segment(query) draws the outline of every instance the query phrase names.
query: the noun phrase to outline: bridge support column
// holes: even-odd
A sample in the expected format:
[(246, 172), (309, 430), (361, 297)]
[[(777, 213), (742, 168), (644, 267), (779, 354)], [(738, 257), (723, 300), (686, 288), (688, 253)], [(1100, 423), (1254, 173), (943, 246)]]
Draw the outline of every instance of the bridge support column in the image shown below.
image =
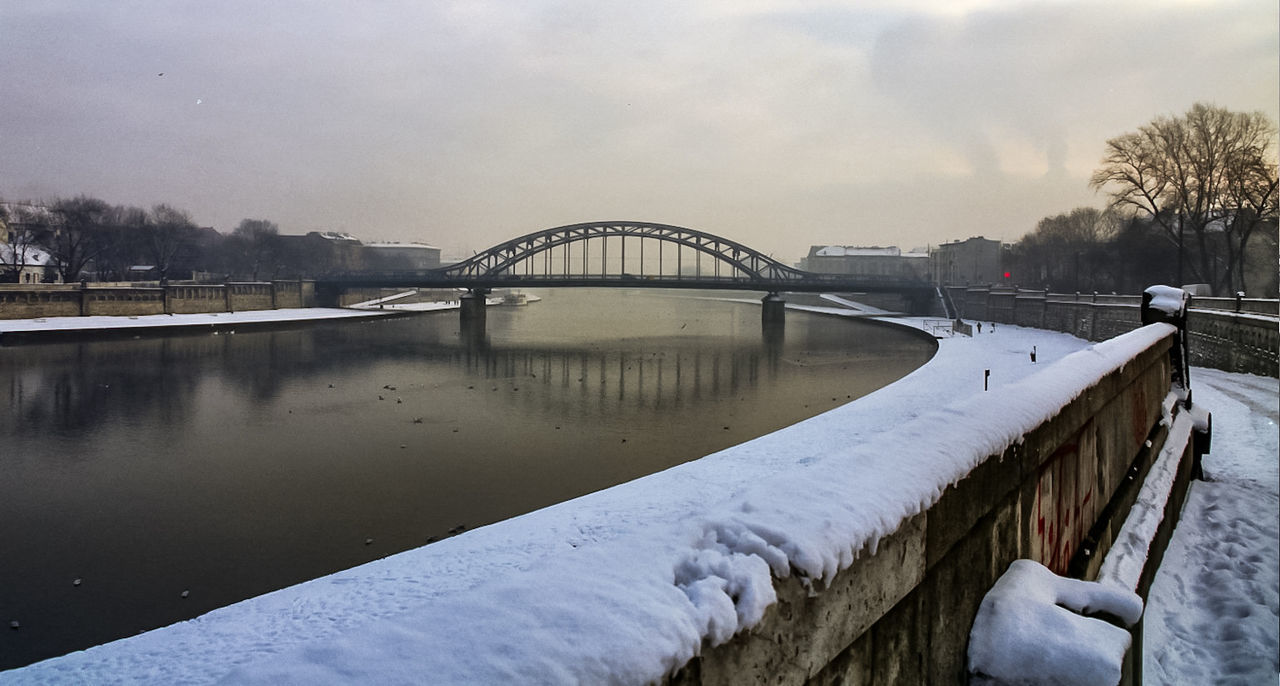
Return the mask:
[(486, 301), (487, 289), (471, 289), (460, 297), (460, 316), (463, 323), (478, 322), (482, 325), (486, 317)]
[(781, 334), (785, 324), (785, 302), (777, 292), (771, 292), (762, 299), (762, 327), (767, 336), (771, 334)]

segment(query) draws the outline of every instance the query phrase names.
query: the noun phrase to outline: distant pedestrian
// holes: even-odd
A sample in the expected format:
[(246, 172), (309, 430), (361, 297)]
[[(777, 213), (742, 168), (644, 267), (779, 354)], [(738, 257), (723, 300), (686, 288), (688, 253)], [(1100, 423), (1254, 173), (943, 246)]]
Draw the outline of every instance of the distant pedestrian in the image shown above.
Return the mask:
[(977, 329), (979, 334), (983, 333), (982, 332), (982, 323), (978, 321), (977, 325)]

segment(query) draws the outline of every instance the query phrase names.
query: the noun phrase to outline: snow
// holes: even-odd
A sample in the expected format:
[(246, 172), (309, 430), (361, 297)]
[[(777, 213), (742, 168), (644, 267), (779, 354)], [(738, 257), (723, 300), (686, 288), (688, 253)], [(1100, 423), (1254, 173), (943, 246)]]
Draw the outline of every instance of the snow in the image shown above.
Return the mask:
[(821, 294), (821, 298), (858, 311), (862, 313), (874, 315), (888, 315), (895, 314), (890, 311), (878, 308), (844, 298), (834, 294)]
[[(49, 264), (52, 258), (48, 252), (36, 245), (28, 244), (20, 251), (7, 243), (0, 243), (0, 265), (15, 265), (20, 258), (25, 266), (44, 266)], [(15, 253), (21, 253), (15, 257)]]
[(1103, 614), (1118, 618), (1126, 627), (1135, 624), (1142, 614), (1142, 600), (1133, 592), (1098, 583), (1060, 577), (1033, 560), (1015, 560), (982, 600), (970, 634), (969, 672), (977, 676), (975, 683), (1071, 686), (1091, 686), (1120, 683), (1123, 658), (1131, 642), (1129, 631), (1093, 615)]
[(815, 254), (817, 256), (840, 257), (845, 256), (882, 256), (897, 257), (901, 255), (900, 249), (896, 247), (868, 247), (846, 246), (837, 246), (833, 245), (824, 247), (818, 250)]
[[(1132, 591), (1136, 590), (1148, 557), (1149, 548), (1164, 517), (1166, 505), (1184, 452), (1197, 422), (1196, 418), (1190, 411), (1181, 411), (1174, 417), (1165, 442), (1147, 474), (1135, 503), (1106, 555), (1099, 572), (1099, 581)], [(1169, 422), (1173, 396), (1172, 392), (1164, 404), (1165, 422)]]
[(1144, 293), (1151, 296), (1150, 307), (1166, 314), (1171, 317), (1175, 317), (1185, 312), (1188, 296), (1183, 290), (1169, 286), (1155, 285), (1146, 289)]
[(119, 316), (94, 316), (54, 317), (12, 320), (0, 320), (0, 337), (9, 332), (42, 332), (167, 327), (225, 325), (244, 323), (286, 322), (382, 316), (386, 313), (335, 308), (286, 308), (284, 309), (194, 314)]
[(378, 298), (368, 300), (357, 303), (351, 304), (350, 307), (355, 308), (367, 308), (409, 297), (417, 295), (418, 291), (414, 289)]
[[(702, 649), (756, 623), (774, 599), (772, 578), (797, 574), (809, 584), (830, 578), (926, 507), (982, 460), (1002, 451), (1100, 378), (1172, 331), (1161, 323), (1094, 346), (1068, 335), (1007, 326), (975, 336), (945, 339), (931, 362), (883, 390), (780, 431), (669, 470), (426, 546), (245, 601), (169, 627), (1, 674), (0, 683), (211, 683), (327, 683), (420, 681), (423, 674), (440, 683), (587, 682), (641, 683), (659, 679)], [(991, 392), (981, 390), (989, 369)], [(1039, 364), (1028, 358), (1035, 345)]]
[(1180, 520), (1151, 589), (1144, 625), (1144, 675), (1148, 683), (1197, 685), (1207, 683), (1275, 683), (1280, 669), (1280, 474), (1278, 467), (1280, 380), (1199, 368), (1193, 368), (1191, 374), (1197, 407), (1207, 407), (1213, 414), (1213, 445), (1203, 461), (1204, 481), (1193, 481)]

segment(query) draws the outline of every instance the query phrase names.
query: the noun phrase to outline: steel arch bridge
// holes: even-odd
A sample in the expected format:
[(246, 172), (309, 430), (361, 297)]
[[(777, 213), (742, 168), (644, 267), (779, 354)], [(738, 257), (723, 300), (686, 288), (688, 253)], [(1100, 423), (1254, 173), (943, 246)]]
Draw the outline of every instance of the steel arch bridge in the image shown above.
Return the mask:
[(317, 279), (317, 287), (379, 287), (466, 288), (474, 291), (515, 287), (630, 287), (734, 289), (772, 292), (826, 291), (915, 292), (932, 288), (925, 281), (812, 273), (793, 268), (743, 244), (702, 231), (654, 222), (606, 221), (573, 224), (534, 232), (503, 242), (454, 265), (432, 270), (338, 274)]

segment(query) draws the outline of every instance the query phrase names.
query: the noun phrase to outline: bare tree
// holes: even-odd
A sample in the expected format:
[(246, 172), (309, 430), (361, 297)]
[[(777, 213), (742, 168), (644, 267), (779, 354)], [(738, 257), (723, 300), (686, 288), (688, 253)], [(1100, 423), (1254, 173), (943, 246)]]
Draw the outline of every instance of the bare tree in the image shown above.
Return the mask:
[(1103, 165), (1092, 175), (1091, 184), (1095, 189), (1109, 189), (1113, 206), (1151, 219), (1178, 248), (1178, 279), (1184, 281), (1185, 240), (1193, 239), (1191, 269), (1197, 278), (1219, 291), (1232, 289), (1242, 271), (1244, 246), (1249, 232), (1261, 222), (1274, 221), (1275, 207), (1274, 125), (1261, 113), (1238, 113), (1198, 102), (1182, 117), (1160, 117), (1130, 133), (1108, 140)]
[(1089, 207), (1080, 207), (1066, 213), (1041, 219), (1034, 230), (1013, 245), (1011, 258), (1024, 284), (1034, 284), (1056, 290), (1102, 290), (1115, 287), (1111, 274), (1111, 256), (1106, 247), (1118, 233), (1118, 223), (1114, 214)]
[(103, 228), (107, 223), (108, 215), (112, 208), (104, 201), (86, 196), (79, 196), (71, 199), (61, 199), (54, 202), (51, 208), (59, 217), (59, 222), (47, 229), (46, 235), (42, 238), (63, 281), (69, 283), (78, 280), (86, 265), (102, 253), (107, 244)]
[(130, 267), (145, 261), (143, 245), (145, 240), (144, 230), (148, 222), (147, 211), (135, 206), (113, 206), (103, 214), (101, 225), (97, 229), (97, 241), (101, 248), (93, 259), (93, 266), (100, 280), (112, 280), (121, 281), (129, 279), (131, 275)]
[(274, 275), (278, 240), (278, 226), (271, 221), (258, 219), (243, 219), (233, 232), (232, 238), (236, 243), (242, 259), (242, 266), (248, 269), (252, 280), (258, 280), (260, 271), (265, 270)]
[(183, 255), (192, 245), (196, 228), (188, 213), (165, 204), (160, 204), (153, 207), (144, 228), (144, 233), (147, 238), (145, 246), (149, 258), (159, 273), (161, 281), (167, 281), (171, 269), (176, 259)]

